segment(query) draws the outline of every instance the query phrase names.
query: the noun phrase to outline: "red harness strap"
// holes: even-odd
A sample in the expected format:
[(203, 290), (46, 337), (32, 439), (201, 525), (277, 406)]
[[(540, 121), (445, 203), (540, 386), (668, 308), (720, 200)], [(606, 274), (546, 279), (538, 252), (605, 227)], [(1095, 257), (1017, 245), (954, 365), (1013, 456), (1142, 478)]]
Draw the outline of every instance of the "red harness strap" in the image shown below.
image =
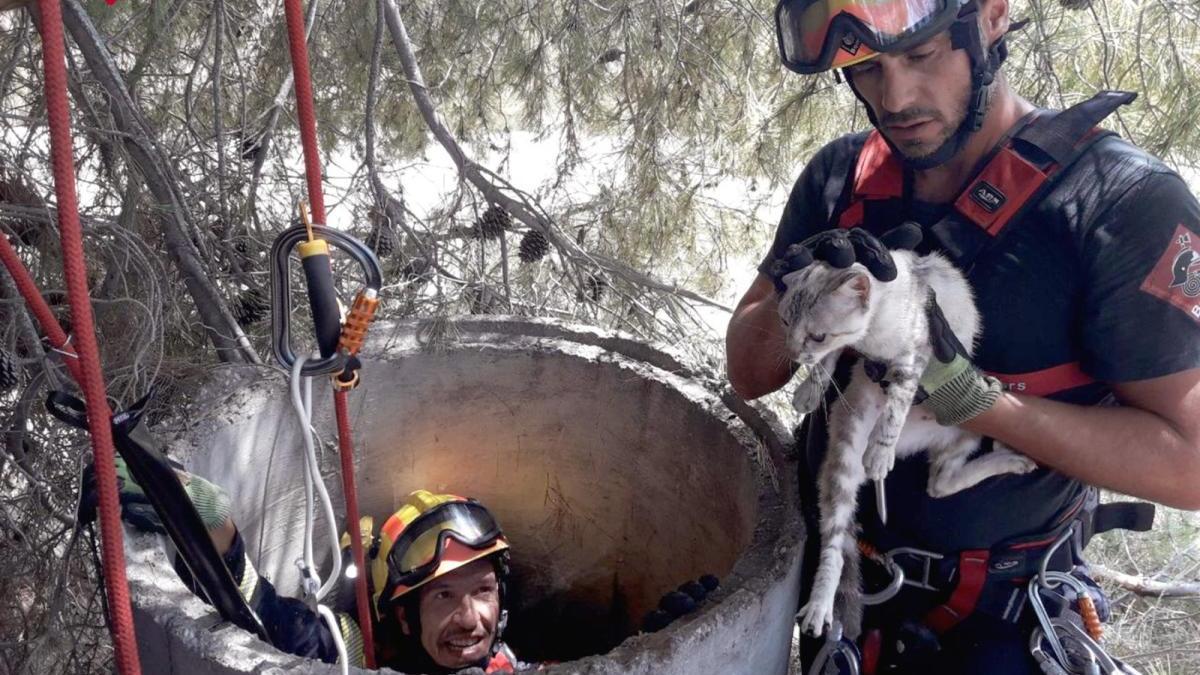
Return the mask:
[(984, 587), (987, 577), (990, 552), (986, 549), (964, 550), (960, 553), (958, 569), (959, 580), (948, 602), (929, 611), (924, 618), (925, 624), (941, 635), (954, 627), (974, 611)]
[(1002, 382), (1008, 391), (1034, 396), (1045, 397), (1059, 392), (1094, 383), (1095, 379), (1083, 372), (1078, 362), (1072, 362), (1032, 372), (1012, 374), (988, 372)]

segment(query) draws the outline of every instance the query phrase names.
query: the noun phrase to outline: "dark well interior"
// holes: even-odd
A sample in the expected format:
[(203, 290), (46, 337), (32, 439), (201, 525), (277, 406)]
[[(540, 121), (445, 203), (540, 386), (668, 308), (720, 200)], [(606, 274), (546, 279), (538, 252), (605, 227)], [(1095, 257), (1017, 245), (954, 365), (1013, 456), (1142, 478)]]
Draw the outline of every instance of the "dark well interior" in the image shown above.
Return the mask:
[(370, 379), (359, 389), (353, 415), (359, 449), (358, 481), (362, 513), (385, 517), (411, 489), (421, 488), (476, 497), (493, 511), (512, 543), (512, 609), (507, 637), (524, 658), (564, 660), (606, 651), (633, 633), (664, 592), (708, 572), (725, 578), (750, 541), (757, 518), (758, 481), (750, 452), (730, 432), (725, 423), (673, 387), (645, 376), (618, 360), (546, 352), (464, 348), (369, 364)]

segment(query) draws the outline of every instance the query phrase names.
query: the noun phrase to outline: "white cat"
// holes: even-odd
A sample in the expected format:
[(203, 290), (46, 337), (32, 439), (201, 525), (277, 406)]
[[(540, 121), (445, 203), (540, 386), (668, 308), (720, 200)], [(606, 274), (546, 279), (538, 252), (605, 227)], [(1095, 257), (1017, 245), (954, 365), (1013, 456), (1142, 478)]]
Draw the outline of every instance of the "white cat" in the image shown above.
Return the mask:
[(1034, 461), (997, 444), (992, 451), (969, 461), (969, 455), (979, 446), (980, 436), (956, 428), (939, 426), (929, 411), (911, 405), (922, 373), (932, 357), (926, 308), (932, 289), (951, 329), (970, 352), (981, 327), (968, 282), (950, 262), (935, 253), (922, 257), (908, 251), (891, 252), (898, 272), (895, 281), (877, 282), (860, 263), (841, 270), (819, 262), (783, 277), (787, 289), (780, 301), (780, 315), (787, 329), (787, 344), (791, 358), (806, 367), (809, 375), (796, 389), (792, 403), (800, 413), (812, 412), (821, 403), (841, 351), (850, 349), (862, 357), (886, 365), (885, 387), (867, 377), (862, 358), (854, 366), (849, 384), (833, 404), (829, 417), (828, 450), (818, 474), (821, 549), (819, 565), (808, 602), (798, 613), (801, 629), (818, 637), (833, 623), (835, 596), (840, 596), (839, 618), (848, 637), (856, 637), (860, 630), (862, 607), (855, 519), (858, 491), (865, 480), (883, 480), (898, 458), (928, 450), (931, 468), (927, 489), (930, 497), (941, 497), (966, 489), (993, 475), (1034, 471)]

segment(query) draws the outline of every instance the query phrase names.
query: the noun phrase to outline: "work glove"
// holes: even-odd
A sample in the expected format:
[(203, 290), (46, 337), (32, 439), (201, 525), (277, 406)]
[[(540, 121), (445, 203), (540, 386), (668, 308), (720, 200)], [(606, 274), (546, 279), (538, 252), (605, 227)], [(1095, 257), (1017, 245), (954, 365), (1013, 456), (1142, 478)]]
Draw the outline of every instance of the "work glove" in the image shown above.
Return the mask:
[(777, 291), (782, 293), (787, 289), (782, 277), (802, 269), (816, 261), (825, 262), (841, 270), (857, 262), (865, 266), (872, 276), (884, 283), (896, 279), (897, 271), (889, 250), (911, 250), (920, 243), (922, 236), (920, 226), (908, 221), (877, 238), (862, 228), (844, 229), (840, 228), (822, 231), (797, 244), (789, 246), (784, 255), (773, 262), (769, 271)]
[(919, 402), (933, 413), (937, 422), (944, 426), (957, 426), (990, 409), (1002, 393), (1003, 387), (999, 380), (980, 371), (971, 361), (967, 351), (952, 331), (936, 299), (936, 295), (931, 289), (926, 308), (929, 326), (932, 356), (919, 382), (920, 387), (915, 402)]
[(694, 611), (707, 600), (708, 595), (719, 587), (719, 579), (711, 574), (705, 574), (697, 580), (684, 582), (675, 590), (666, 592), (660, 600), (658, 608), (650, 611), (643, 618), (642, 631), (649, 633), (660, 631), (670, 624), (677, 618)]
[[(166, 530), (140, 485), (135, 481), (122, 457), (118, 454), (115, 461), (119, 498), (122, 509), (122, 518), (139, 530), (166, 535)], [(223, 489), (207, 480), (183, 471), (180, 465), (174, 463), (180, 480), (206, 528), (212, 530), (224, 524), (231, 515), (231, 499)], [(90, 463), (84, 470), (82, 489), (77, 522), (81, 525), (95, 521), (99, 497), (94, 465)]]

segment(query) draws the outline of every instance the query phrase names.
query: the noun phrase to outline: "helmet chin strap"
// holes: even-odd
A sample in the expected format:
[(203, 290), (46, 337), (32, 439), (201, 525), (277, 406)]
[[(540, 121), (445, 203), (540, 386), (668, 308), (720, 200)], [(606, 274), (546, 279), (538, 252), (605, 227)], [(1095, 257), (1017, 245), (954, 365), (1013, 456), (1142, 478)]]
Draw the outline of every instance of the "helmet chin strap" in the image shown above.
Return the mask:
[(872, 124), (881, 134), (893, 153), (907, 169), (926, 170), (943, 164), (960, 152), (973, 134), (981, 128), (990, 106), (996, 71), (1007, 56), (1007, 47), (1003, 36), (989, 48), (985, 48), (985, 44), (978, 20), (978, 6), (973, 2), (964, 8), (950, 29), (952, 48), (967, 50), (971, 65), (971, 90), (967, 111), (954, 133), (931, 154), (917, 158), (909, 157), (894, 144), (883, 131), (872, 108), (863, 97), (854, 83), (852, 72), (849, 68), (843, 70), (846, 79), (856, 97), (863, 103)]

